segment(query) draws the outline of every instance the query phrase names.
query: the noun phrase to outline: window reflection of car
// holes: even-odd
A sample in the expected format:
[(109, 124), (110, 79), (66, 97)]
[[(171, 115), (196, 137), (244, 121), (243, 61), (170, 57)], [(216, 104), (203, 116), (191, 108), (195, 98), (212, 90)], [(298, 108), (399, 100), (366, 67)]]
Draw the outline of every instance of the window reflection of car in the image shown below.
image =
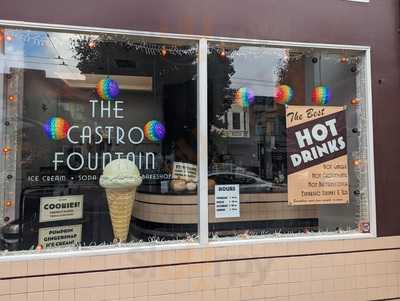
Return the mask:
[(272, 182), (264, 180), (258, 177), (254, 174), (248, 174), (233, 172), (214, 172), (209, 174), (209, 179), (214, 180), (217, 185), (240, 184), (240, 193), (247, 192), (272, 192), (276, 185)]

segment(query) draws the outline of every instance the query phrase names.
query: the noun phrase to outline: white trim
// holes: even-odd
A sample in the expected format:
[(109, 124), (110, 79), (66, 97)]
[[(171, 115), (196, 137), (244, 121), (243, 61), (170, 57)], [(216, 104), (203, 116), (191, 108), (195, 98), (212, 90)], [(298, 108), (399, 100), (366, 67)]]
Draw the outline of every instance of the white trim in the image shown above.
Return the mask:
[(371, 233), (375, 236), (377, 236), (376, 204), (375, 185), (374, 153), (373, 130), (373, 112), (372, 89), (372, 85), (371, 78), (372, 80), (371, 65), (371, 50), (367, 49), (365, 55), (365, 74), (363, 75), (366, 79), (366, 108), (367, 126), (368, 124), (367, 133), (367, 146), (368, 148), (367, 152), (368, 158), (368, 189), (369, 207), (370, 223)]
[[(249, 138), (250, 136), (250, 121), (249, 123), (250, 116), (248, 108), (244, 108), (235, 104), (232, 104), (231, 108), (226, 112), (227, 114), (226, 123), (227, 121), (227, 128), (223, 130), (225, 137), (234, 138), (232, 139), (239, 138)], [(234, 113), (239, 114), (239, 122), (240, 128), (238, 129), (233, 128), (233, 119)]]
[(107, 256), (125, 254), (129, 252), (144, 251), (161, 251), (182, 249), (193, 248), (197, 248), (201, 245), (197, 243), (185, 243), (179, 242), (175, 243), (158, 245), (134, 246), (106, 246), (108, 247), (101, 246), (91, 247), (91, 249), (83, 248), (79, 250), (75, 249), (62, 250), (58, 251), (54, 250), (50, 252), (43, 251), (43, 253), (27, 254), (15, 254), (20, 251), (13, 252), (13, 254), (0, 256), (0, 262), (9, 261), (17, 261), (21, 260), (26, 261), (30, 260), (53, 259), (82, 256)]
[(225, 42), (228, 43), (244, 43), (249, 44), (277, 46), (286, 47), (298, 47), (334, 49), (343, 50), (358, 50), (365, 51), (371, 48), (370, 46), (356, 45), (331, 44), (319, 43), (295, 42), (271, 40), (249, 39), (244, 38), (222, 37), (199, 35), (177, 34), (156, 32), (140, 31), (121, 29), (101, 28), (97, 27), (79, 26), (56, 24), (5, 20), (0, 20), (0, 26), (5, 26), (29, 28), (46, 29), (60, 31), (87, 32), (88, 33), (108, 33), (132, 35), (148, 37), (154, 37), (199, 40), (203, 38), (208, 40)]
[(198, 184), (198, 213), (199, 217), (198, 230), (200, 244), (204, 245), (208, 243), (208, 166), (208, 131), (207, 102), (208, 98), (207, 91), (207, 78), (208, 80), (207, 69), (208, 43), (206, 39), (203, 38), (199, 40), (198, 63), (198, 70), (197, 81), (198, 85), (197, 98), (197, 128), (198, 154), (197, 158), (199, 183)]
[[(113, 247), (99, 247), (95, 249), (74, 251), (70, 250), (47, 252), (36, 254), (16, 254), (0, 256), (0, 262), (7, 261), (33, 260), (81, 256), (88, 256), (122, 254), (133, 251), (145, 251), (170, 250), (201, 247), (205, 246), (222, 246), (267, 243), (312, 241), (325, 240), (339, 240), (376, 238), (376, 224), (375, 184), (374, 173), (373, 138), (371, 76), (371, 52), (369, 46), (295, 42), (266, 40), (208, 36), (165, 33), (103, 28), (39, 23), (18, 21), (0, 20), (0, 26), (5, 26), (44, 29), (60, 31), (68, 31), (94, 33), (109, 33), (153, 37), (194, 40), (199, 42), (198, 77), (198, 95), (197, 99), (198, 117), (198, 153), (199, 187), (198, 191), (199, 211), (199, 231), (200, 243), (175, 243), (160, 245)], [(241, 43), (251, 45), (260, 45), (284, 47), (298, 47), (365, 51), (366, 57), (366, 74), (368, 133), (368, 154), (369, 202), (371, 233), (367, 234), (340, 234), (313, 236), (270, 238), (265, 238), (242, 240), (216, 241), (208, 242), (208, 168), (207, 113), (207, 89), (207, 44), (208, 40), (230, 43)]]
[(352, 2), (357, 2), (368, 3), (371, 1), (369, 0), (346, 0)]
[[(105, 256), (120, 255), (132, 252), (150, 252), (187, 249), (196, 249), (203, 248), (204, 245), (197, 243), (178, 243), (157, 245), (137, 246), (132, 247), (128, 246), (124, 247), (120, 246), (116, 247), (111, 246), (105, 247), (97, 247), (90, 249), (72, 250), (37, 253), (35, 254), (13, 254), (0, 256), (0, 263), (3, 262), (28, 261), (35, 260), (60, 259), (69, 257), (94, 256)], [(278, 243), (305, 242), (330, 241), (362, 239), (372, 239), (376, 237), (370, 233), (366, 234), (359, 233), (361, 234), (340, 234), (312, 236), (292, 237), (259, 238), (240, 240), (211, 241), (205, 246), (210, 247), (226, 247), (240, 245), (271, 244)]]
[(358, 233), (354, 234), (339, 234), (311, 236), (287, 237), (278, 237), (270, 238), (250, 239), (242, 240), (234, 239), (236, 240), (216, 241), (210, 241), (209, 246), (226, 246), (237, 245), (258, 244), (267, 243), (300, 242), (326, 241), (348, 240), (355, 239), (370, 239), (377, 238), (371, 233)]

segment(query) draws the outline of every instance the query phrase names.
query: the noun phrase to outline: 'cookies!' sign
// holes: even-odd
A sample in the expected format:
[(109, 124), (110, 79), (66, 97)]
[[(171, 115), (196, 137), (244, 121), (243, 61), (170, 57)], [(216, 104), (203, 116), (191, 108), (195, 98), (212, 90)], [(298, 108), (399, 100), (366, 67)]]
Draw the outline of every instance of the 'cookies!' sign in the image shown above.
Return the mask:
[(43, 197), (40, 198), (40, 208), (39, 221), (40, 223), (47, 222), (68, 220), (75, 219), (81, 219), (83, 216), (83, 195), (71, 195), (67, 196)]
[(349, 203), (348, 186), (347, 147), (346, 134), (346, 117), (344, 107), (291, 106), (288, 106), (286, 112), (287, 138), (288, 184), (288, 200), (291, 205)]

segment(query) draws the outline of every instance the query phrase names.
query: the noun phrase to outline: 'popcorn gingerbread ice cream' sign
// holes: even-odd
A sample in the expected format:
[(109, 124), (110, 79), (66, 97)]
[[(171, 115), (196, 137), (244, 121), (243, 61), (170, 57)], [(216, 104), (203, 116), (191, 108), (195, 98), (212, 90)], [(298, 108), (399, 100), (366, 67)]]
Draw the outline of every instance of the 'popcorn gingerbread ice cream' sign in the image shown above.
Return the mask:
[(346, 137), (346, 116), (344, 107), (297, 106), (288, 106), (286, 110), (287, 142), (288, 180), (288, 202), (292, 205), (330, 204), (349, 203), (348, 177), (347, 142)]

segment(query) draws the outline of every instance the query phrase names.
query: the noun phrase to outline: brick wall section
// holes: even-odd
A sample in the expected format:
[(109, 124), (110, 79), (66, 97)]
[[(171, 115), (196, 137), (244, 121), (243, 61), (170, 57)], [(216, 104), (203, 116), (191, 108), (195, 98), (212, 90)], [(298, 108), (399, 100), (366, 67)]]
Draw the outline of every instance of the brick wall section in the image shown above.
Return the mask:
[(248, 244), (229, 246), (212, 246), (205, 248), (190, 246), (183, 249), (160, 251), (161, 250), (137, 251), (116, 255), (98, 256), (80, 256), (41, 260), (5, 262), (0, 263), (0, 301), (87, 301), (110, 300), (137, 301), (184, 301), (264, 300), (275, 301), (298, 300), (339, 301), (376, 300), (395, 300), (400, 297), (400, 237), (385, 237), (387, 238), (353, 240)]

